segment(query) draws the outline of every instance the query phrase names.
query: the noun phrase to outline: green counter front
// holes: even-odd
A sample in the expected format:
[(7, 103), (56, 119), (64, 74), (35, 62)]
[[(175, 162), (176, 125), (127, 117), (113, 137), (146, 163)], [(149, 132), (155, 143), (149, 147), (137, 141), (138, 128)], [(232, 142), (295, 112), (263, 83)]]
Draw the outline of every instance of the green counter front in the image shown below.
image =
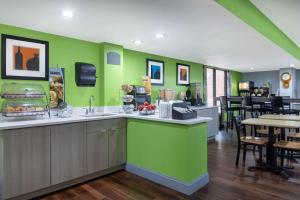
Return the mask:
[(186, 194), (191, 194), (209, 182), (209, 178), (207, 171), (207, 123), (205, 122), (198, 123), (191, 125), (175, 124), (163, 122), (137, 119), (128, 119), (127, 134), (127, 165), (126, 169), (131, 172)]

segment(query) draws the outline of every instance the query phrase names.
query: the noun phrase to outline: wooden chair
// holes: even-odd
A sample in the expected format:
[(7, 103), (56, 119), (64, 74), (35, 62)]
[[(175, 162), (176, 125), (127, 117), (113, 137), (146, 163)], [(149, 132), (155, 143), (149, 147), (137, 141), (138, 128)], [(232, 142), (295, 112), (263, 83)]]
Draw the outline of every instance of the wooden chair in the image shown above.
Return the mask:
[[(259, 160), (260, 166), (262, 163), (262, 150), (264, 146), (268, 143), (268, 139), (259, 137), (249, 136), (246, 135), (246, 131), (245, 126), (244, 127), (241, 123), (242, 119), (243, 119), (241, 115), (237, 115), (239, 116), (234, 117), (234, 124), (236, 129), (238, 144), (238, 146), (236, 158), (236, 166), (238, 166), (240, 153), (240, 149), (241, 149), (243, 145), (243, 160), (245, 163), (247, 146), (251, 145), (252, 146), (258, 146), (259, 152)], [(243, 133), (243, 136), (241, 136), (241, 133)]]
[[(251, 116), (252, 116), (254, 112), (264, 113), (265, 112), (264, 108), (260, 107), (262, 106), (258, 107), (255, 107), (255, 105), (253, 101), (251, 96), (244, 96), (243, 99), (244, 99), (245, 107), (245, 113), (248, 112), (250, 112)], [(245, 114), (244, 117), (246, 117)]]
[[(268, 128), (255, 126), (254, 129), (254, 135), (257, 136), (264, 137), (268, 137), (269, 133), (269, 129)], [(252, 113), (251, 112), (251, 117), (254, 118), (258, 118), (259, 114), (259, 113), (260, 112), (256, 111)], [(274, 131), (274, 135), (278, 136), (278, 139), (281, 133), (281, 130), (279, 129), (275, 129)]]
[[(267, 128), (257, 128), (256, 130), (256, 134), (263, 137), (268, 137), (269, 131), (269, 129)], [(275, 129), (274, 131), (274, 135), (280, 135), (280, 129)]]
[[(272, 145), (276, 148), (277, 148), (276, 155), (282, 155), (281, 156), (281, 166), (283, 166), (283, 161), (285, 153), (284, 151), (288, 151), (287, 153), (289, 159), (291, 157), (288, 155), (292, 155), (288, 152), (300, 152), (300, 144), (299, 142), (295, 142), (282, 140)], [(282, 151), (278, 154), (278, 150)]]
[(290, 134), (287, 136), (287, 140), (290, 141), (296, 141), (300, 140), (300, 133), (292, 133), (294, 134)]
[(275, 97), (271, 97), (271, 101), (272, 111), (270, 111), (274, 114), (296, 114), (299, 112), (296, 110), (290, 109), (290, 107), (288, 108), (286, 108), (286, 106), (283, 101), (283, 97), (281, 96), (273, 96)]
[[(287, 137), (287, 141), (293, 141), (291, 142), (296, 141), (300, 141), (300, 133), (292, 133), (294, 134), (289, 134)], [(298, 158), (300, 157), (300, 155), (298, 152), (297, 154), (292, 151), (291, 150), (289, 155), (291, 159)]]
[[(228, 132), (228, 128), (230, 125), (230, 127), (232, 126), (232, 122), (234, 114), (235, 111), (239, 111), (240, 113), (241, 108), (239, 107), (232, 106), (234, 107), (229, 106), (227, 96), (221, 96), (219, 97), (221, 109), (221, 115), (224, 116), (224, 113), (226, 113), (226, 132)], [(222, 116), (222, 118), (223, 121), (223, 118)], [(222, 122), (224, 121), (221, 122), (224, 123)]]

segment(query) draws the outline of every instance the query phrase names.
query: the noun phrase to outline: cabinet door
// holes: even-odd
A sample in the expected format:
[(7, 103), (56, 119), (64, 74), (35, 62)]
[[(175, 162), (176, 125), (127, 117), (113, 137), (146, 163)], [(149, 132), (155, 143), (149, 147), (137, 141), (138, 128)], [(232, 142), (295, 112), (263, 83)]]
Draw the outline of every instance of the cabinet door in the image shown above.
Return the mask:
[(50, 127), (38, 127), (36, 128), (31, 128), (17, 129), (4, 131), (4, 176), (5, 198), (9, 198), (34, 191), (43, 188), (50, 186)]
[(85, 123), (74, 123), (72, 124), (66, 124), (54, 126), (51, 127), (51, 184), (54, 185), (62, 182), (67, 181), (86, 175), (86, 134)]
[(109, 132), (109, 167), (118, 166), (116, 165), (124, 164), (126, 161), (126, 128), (112, 128)]
[(87, 168), (88, 174), (100, 171), (105, 169), (108, 168), (108, 131), (107, 129), (103, 129), (95, 132), (88, 132), (87, 135)]

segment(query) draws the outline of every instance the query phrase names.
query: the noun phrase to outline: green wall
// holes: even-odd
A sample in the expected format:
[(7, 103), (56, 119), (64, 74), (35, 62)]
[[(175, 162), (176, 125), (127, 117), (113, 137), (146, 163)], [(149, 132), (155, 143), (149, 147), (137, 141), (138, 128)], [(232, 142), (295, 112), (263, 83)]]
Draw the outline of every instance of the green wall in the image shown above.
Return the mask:
[(148, 121), (144, 120), (128, 119), (127, 132), (127, 163), (150, 171), (156, 173), (164, 175), (176, 180), (189, 184), (196, 180), (207, 172), (207, 123), (196, 124), (187, 126), (188, 125), (171, 124), (160, 122)]
[(233, 71), (230, 72), (231, 76), (231, 96), (238, 96), (238, 83), (239, 81), (243, 81), (243, 74), (239, 72)]
[[(102, 74), (104, 78), (100, 80), (103, 93), (101, 93), (102, 104), (100, 105), (110, 106), (119, 105), (123, 102), (121, 102), (121, 98), (123, 94), (123, 92), (121, 92), (121, 86), (124, 82), (123, 81), (123, 46), (107, 43), (102, 43), (100, 46), (101, 50), (102, 64), (101, 62), (102, 69), (101, 74)], [(117, 52), (119, 53), (121, 57), (121, 61), (120, 65), (115, 65), (107, 64), (107, 59), (106, 54), (111, 51)]]
[[(176, 63), (186, 64), (190, 65), (190, 82), (199, 82), (203, 85), (203, 65), (201, 64), (190, 62), (175, 59), (151, 54), (144, 53), (126, 49), (124, 49), (124, 82), (134, 84), (141, 84), (141, 77), (146, 74), (146, 58), (164, 61), (165, 69), (165, 81), (163, 86), (153, 86), (152, 93), (152, 100), (154, 100), (158, 97), (159, 89), (162, 88), (167, 88), (176, 89), (177, 95), (179, 91), (186, 91), (187, 88), (184, 86), (180, 86), (176, 85)], [(202, 86), (201, 91), (203, 95), (203, 87)]]
[[(65, 84), (66, 101), (73, 106), (87, 106), (90, 95), (95, 95), (95, 100), (94, 105), (99, 106), (104, 105), (109, 106), (121, 104), (122, 91), (120, 86), (124, 83), (137, 84), (141, 84), (141, 77), (146, 74), (146, 58), (164, 61), (165, 65), (165, 84), (162, 86), (153, 86), (152, 99), (157, 99), (159, 88), (169, 88), (176, 89), (177, 92), (186, 90), (186, 86), (180, 86), (176, 85), (176, 63), (181, 63), (190, 65), (190, 78), (191, 82), (199, 82), (203, 85), (203, 65), (198, 63), (190, 62), (161, 56), (125, 49), (122, 46), (108, 43), (96, 43), (75, 39), (60, 36), (31, 30), (0, 24), (0, 34), (7, 34), (49, 41), (49, 67), (55, 67), (57, 66), (65, 68), (66, 77)], [(75, 83), (75, 62), (85, 62), (94, 64), (96, 66), (98, 79), (95, 87), (77, 87)], [(110, 51), (117, 51), (121, 56), (121, 65), (118, 66), (106, 64), (106, 53)], [(5, 82), (20, 82), (18, 83), (28, 82), (41, 83), (48, 93), (49, 87), (49, 83), (45, 81), (4, 80), (0, 79), (0, 85)], [(237, 78), (233, 80), (239, 80)], [(203, 96), (203, 86), (202, 91)]]
[[(100, 98), (102, 93), (99, 81), (97, 81), (96, 87), (77, 87), (75, 83), (75, 70), (74, 63), (79, 61), (82, 62), (86, 62), (94, 64), (97, 68), (97, 76), (101, 79), (103, 75), (99, 74), (100, 64), (100, 50), (98, 44), (64, 37), (30, 30), (21, 28), (18, 28), (1, 24), (0, 25), (0, 33), (3, 34), (3, 33), (13, 35), (32, 38), (37, 39), (49, 41), (49, 67), (55, 67), (57, 66), (65, 68), (66, 78), (66, 100), (70, 105), (75, 106), (84, 106), (88, 105), (88, 98), (92, 93), (95, 97), (95, 104), (100, 106), (101, 102)], [(41, 83), (45, 89), (49, 90), (49, 85), (47, 81), (34, 81), (34, 83)], [(9, 80), (9, 81), (0, 79), (0, 84), (7, 82), (29, 82), (27, 81)]]

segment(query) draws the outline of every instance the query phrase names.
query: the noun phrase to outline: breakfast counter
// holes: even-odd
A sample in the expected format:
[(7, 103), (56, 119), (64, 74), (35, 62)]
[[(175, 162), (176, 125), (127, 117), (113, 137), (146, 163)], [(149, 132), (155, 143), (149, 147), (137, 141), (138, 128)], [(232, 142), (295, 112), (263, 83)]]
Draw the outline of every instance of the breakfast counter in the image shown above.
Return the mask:
[(211, 121), (212, 119), (208, 117), (197, 117), (196, 119), (184, 120), (177, 120), (169, 118), (160, 118), (158, 114), (152, 115), (140, 115), (137, 113), (130, 114), (118, 113), (100, 113), (93, 116), (75, 115), (68, 118), (62, 118), (54, 117), (48, 118), (48, 117), (32, 119), (13, 119), (5, 118), (0, 121), (0, 130), (4, 130), (13, 129), (33, 127), (52, 125), (71, 123), (82, 122), (110, 119), (122, 118), (135, 119), (140, 119), (152, 121), (162, 122), (174, 124), (189, 125), (193, 125), (199, 123), (203, 123)]
[[(208, 122), (212, 119), (205, 117), (199, 117), (189, 120), (183, 120), (163, 119), (156, 115), (143, 116), (136, 113), (132, 114), (114, 113), (98, 113), (94, 116), (75, 115), (69, 118), (49, 118), (26, 120), (14, 120), (2, 119), (0, 123), (0, 200), (18, 197), (20, 199), (29, 199), (98, 177), (123, 169), (160, 184), (186, 194), (191, 194), (208, 183), (209, 179), (207, 168), (207, 138)], [(21, 170), (18, 166), (24, 166)]]

